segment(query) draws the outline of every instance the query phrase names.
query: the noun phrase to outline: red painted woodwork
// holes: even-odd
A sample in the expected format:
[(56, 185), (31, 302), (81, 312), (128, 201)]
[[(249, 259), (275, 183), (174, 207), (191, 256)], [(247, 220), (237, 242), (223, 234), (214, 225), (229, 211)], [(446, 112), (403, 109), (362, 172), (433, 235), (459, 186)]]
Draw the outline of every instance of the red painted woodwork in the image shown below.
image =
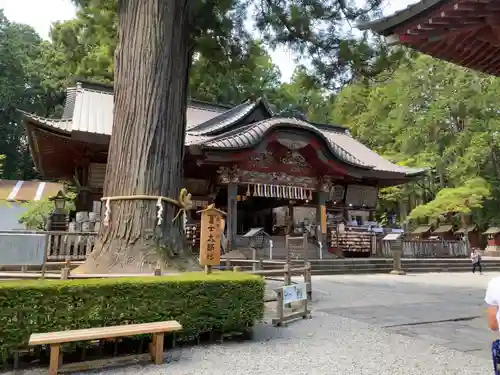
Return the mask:
[(494, 234), (488, 235), (488, 239), (487, 242), (488, 246), (500, 246), (500, 233), (496, 234)]
[(431, 10), (422, 13), (396, 27), (392, 32), (397, 35), (400, 42), (413, 48), (430, 55), (445, 60), (476, 70), (500, 76), (500, 5), (492, 0), (473, 1), (469, 0), (451, 0)]
[(318, 157), (318, 149), (319, 145), (313, 139), (309, 145), (304, 148), (294, 151), (302, 157), (306, 163), (302, 165), (298, 162), (289, 164), (283, 163), (283, 158), (289, 158), (290, 150), (274, 140), (268, 143), (265, 150), (256, 150), (246, 151), (239, 153), (234, 153), (233, 156), (239, 160), (238, 165), (240, 169), (245, 169), (254, 171), (267, 173), (272, 172), (282, 172), (291, 175), (313, 177), (328, 174), (329, 176), (341, 178), (348, 173), (338, 164), (332, 161), (324, 162)]

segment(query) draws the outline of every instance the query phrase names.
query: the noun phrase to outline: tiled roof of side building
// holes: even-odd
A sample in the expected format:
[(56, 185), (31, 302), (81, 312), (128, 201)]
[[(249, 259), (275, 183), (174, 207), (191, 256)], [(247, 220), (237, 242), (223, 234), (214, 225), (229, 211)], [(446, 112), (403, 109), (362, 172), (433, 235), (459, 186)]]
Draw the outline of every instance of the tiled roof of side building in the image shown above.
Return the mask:
[[(113, 122), (113, 111), (114, 105), (112, 92), (99, 90), (82, 85), (78, 85), (77, 88), (69, 88), (62, 119), (48, 119), (21, 111), (25, 117), (43, 125), (59, 130), (70, 132), (76, 131), (107, 135), (111, 135)], [(205, 122), (227, 111), (230, 107), (205, 103), (200, 101), (192, 100), (188, 105), (186, 116), (188, 128)]]
[(4, 180), (0, 179), (0, 201), (8, 201), (13, 202), (18, 201), (22, 202), (29, 201), (35, 201), (44, 200), (54, 196), (60, 191), (64, 189), (63, 185), (58, 183), (38, 181), (34, 180), (30, 181), (14, 180)]

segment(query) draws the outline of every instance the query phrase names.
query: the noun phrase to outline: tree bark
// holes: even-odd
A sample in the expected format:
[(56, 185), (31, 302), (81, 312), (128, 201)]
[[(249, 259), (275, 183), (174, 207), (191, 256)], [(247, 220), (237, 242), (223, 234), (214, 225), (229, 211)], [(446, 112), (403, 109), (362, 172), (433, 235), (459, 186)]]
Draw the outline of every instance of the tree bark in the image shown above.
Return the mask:
[[(104, 190), (104, 197), (141, 195), (164, 196), (177, 199), (183, 179), (183, 158), (186, 120), (187, 93), (190, 62), (190, 35), (192, 0), (118, 0), (118, 27), (119, 39), (115, 57), (114, 101), (113, 133), (111, 137)], [(196, 262), (186, 244), (182, 228), (182, 215), (173, 223), (178, 207), (164, 202), (163, 224), (157, 227), (157, 215), (156, 200), (121, 200), (111, 202), (111, 213), (109, 226), (102, 225), (93, 252), (77, 272), (94, 273), (109, 273), (152, 272), (159, 261), (166, 270), (186, 270), (196, 267)]]

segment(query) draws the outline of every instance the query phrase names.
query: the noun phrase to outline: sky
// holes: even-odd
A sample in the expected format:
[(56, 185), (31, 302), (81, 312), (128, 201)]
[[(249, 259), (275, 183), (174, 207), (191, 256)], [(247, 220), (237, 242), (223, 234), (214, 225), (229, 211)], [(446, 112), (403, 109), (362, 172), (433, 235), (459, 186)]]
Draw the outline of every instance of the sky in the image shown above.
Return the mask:
[[(5, 15), (10, 21), (20, 23), (31, 25), (38, 33), (43, 38), (48, 39), (50, 28), (54, 22), (72, 19), (75, 15), (76, 9), (70, 0), (0, 0), (0, 9), (3, 9)], [(283, 48), (279, 48), (270, 52), (273, 62), (278, 65), (281, 71), (283, 81), (288, 81), (292, 75), (296, 65), (291, 52)], [(383, 6), (383, 13), (386, 15), (393, 13), (419, 0), (386, 0)]]

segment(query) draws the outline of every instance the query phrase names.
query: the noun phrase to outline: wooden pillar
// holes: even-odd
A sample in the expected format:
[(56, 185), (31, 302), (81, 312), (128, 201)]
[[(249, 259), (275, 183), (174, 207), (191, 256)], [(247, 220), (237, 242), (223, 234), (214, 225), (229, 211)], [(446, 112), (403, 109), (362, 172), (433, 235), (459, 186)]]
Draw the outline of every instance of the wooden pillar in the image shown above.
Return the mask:
[(233, 248), (236, 236), (237, 230), (237, 183), (229, 183), (227, 187), (227, 196), (228, 200), (227, 205), (227, 247), (226, 251), (230, 252)]
[(321, 226), (322, 217), (322, 213), (325, 210), (321, 208), (325, 205), (328, 198), (328, 193), (318, 190), (317, 194), (316, 211), (316, 227), (317, 239), (322, 245), (323, 251), (327, 251), (327, 233), (323, 233)]
[(92, 211), (92, 207), (93, 203), (92, 198), (92, 192), (89, 186), (89, 168), (90, 163), (88, 159), (83, 159), (80, 164), (77, 168), (77, 176), (80, 186), (75, 204), (76, 211)]
[(288, 211), (286, 225), (287, 225), (286, 234), (293, 236), (294, 234), (294, 206), (291, 204), (289, 204), (288, 207)]

